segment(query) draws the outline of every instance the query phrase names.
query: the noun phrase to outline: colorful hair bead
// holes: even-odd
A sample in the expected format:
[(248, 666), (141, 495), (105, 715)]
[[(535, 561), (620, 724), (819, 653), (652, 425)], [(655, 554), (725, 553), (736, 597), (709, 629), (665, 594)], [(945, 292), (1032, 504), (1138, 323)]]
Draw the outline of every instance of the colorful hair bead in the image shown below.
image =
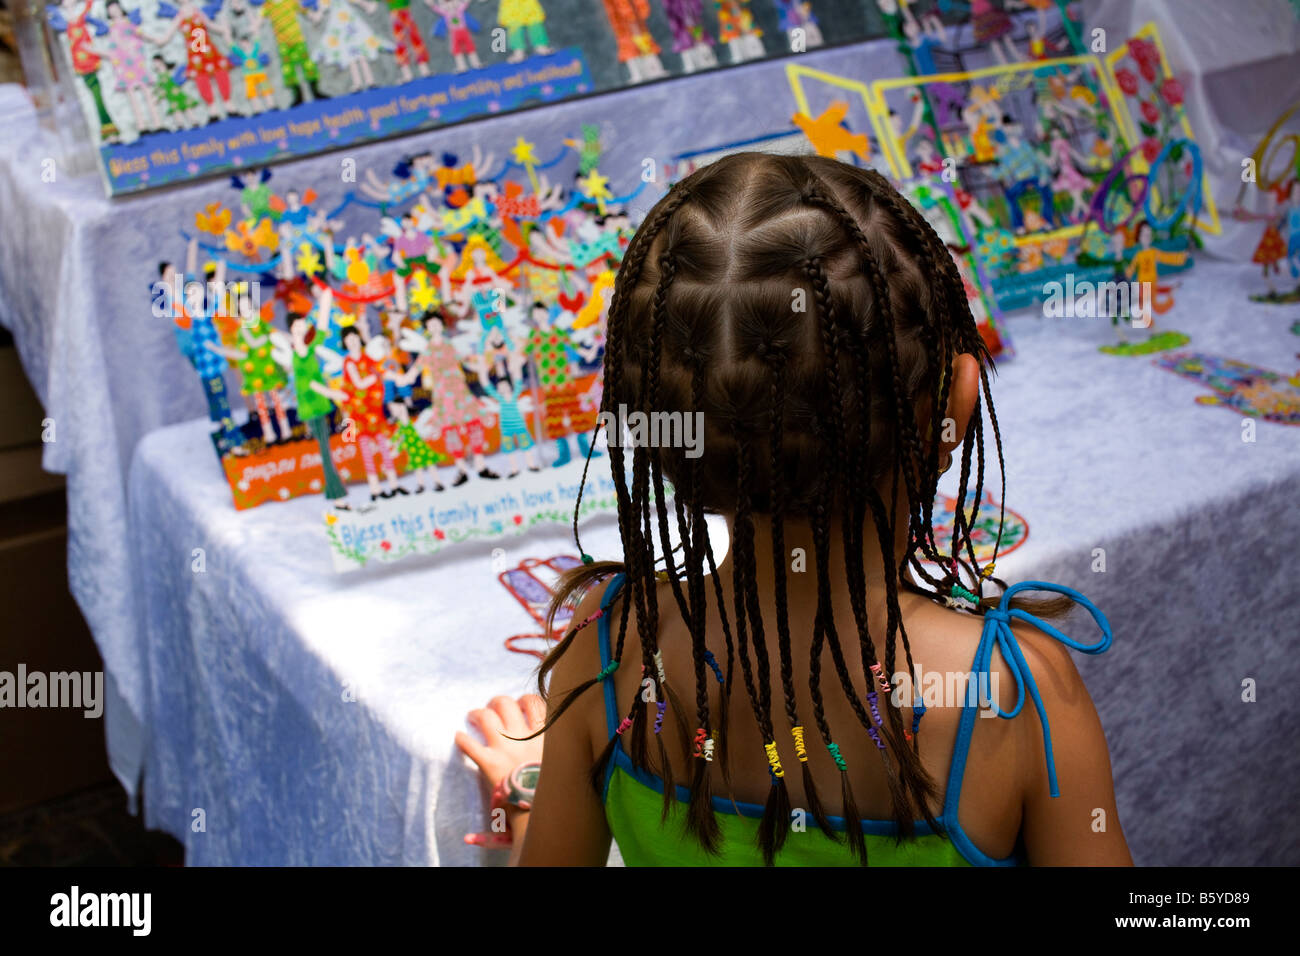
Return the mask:
[(619, 661), (611, 661), (602, 668), (597, 677), (597, 681), (603, 681), (611, 675), (619, 668)]
[(584, 565), (589, 565), (595, 562), (591, 555), (584, 552), (581, 555), (581, 560)]
[(955, 583), (951, 586), (950, 593), (952, 597), (962, 599), (969, 603), (973, 607), (978, 607), (980, 598), (970, 591), (958, 584)]
[(658, 679), (661, 685), (666, 684), (665, 672), (661, 652), (657, 651), (653, 654), (653, 659), (656, 666)]
[(991, 562), (981, 570), (980, 575), (981, 578), (987, 578), (993, 573), (995, 566), (995, 562)]
[(707, 762), (712, 762), (714, 758), (714, 741), (711, 737), (704, 740), (703, 753), (703, 759)]
[(770, 773), (774, 779), (778, 779), (784, 776), (784, 772), (781, 765), (779, 754), (775, 741), (770, 741), (763, 746), (765, 750), (770, 767)]
[(840, 752), (838, 745), (833, 742), (829, 742), (826, 746), (832, 757), (838, 769), (842, 772), (847, 772), (847, 764)]
[(880, 751), (884, 752), (886, 749), (885, 745), (881, 739), (874, 725), (868, 728), (869, 734)]
[(705, 650), (704, 654), (704, 658), (706, 662), (712, 670), (719, 684), (724, 684), (724, 676), (714, 656), (711, 651)]
[(631, 716), (627, 716), (623, 720), (619, 725), (616, 732), (618, 735), (622, 735), (627, 729), (631, 727), (633, 720)]
[(703, 748), (704, 744), (707, 739), (707, 734), (704, 728), (697, 728), (694, 738), (694, 749), (693, 756), (699, 758), (703, 758)]
[(926, 712), (925, 704), (918, 697), (914, 704), (914, 709), (912, 721), (912, 734), (918, 733), (921, 720)]
[(792, 734), (794, 741), (795, 750), (798, 760), (802, 763), (806, 763), (808, 759), (804, 737), (804, 728), (801, 726), (792, 727)]
[(653, 731), (656, 735), (660, 733), (667, 706), (667, 702), (661, 700), (656, 703), (657, 711)]

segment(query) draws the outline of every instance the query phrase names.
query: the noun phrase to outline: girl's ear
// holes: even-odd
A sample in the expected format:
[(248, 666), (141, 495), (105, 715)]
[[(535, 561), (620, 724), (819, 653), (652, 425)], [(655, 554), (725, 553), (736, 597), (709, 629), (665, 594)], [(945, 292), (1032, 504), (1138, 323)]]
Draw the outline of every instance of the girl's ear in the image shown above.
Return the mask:
[[(954, 357), (950, 373), (952, 377), (944, 423), (940, 437), (940, 454), (948, 453), (960, 445), (964, 437), (980, 393), (980, 372), (979, 361), (972, 354), (962, 353)], [(951, 429), (947, 420), (951, 420)]]

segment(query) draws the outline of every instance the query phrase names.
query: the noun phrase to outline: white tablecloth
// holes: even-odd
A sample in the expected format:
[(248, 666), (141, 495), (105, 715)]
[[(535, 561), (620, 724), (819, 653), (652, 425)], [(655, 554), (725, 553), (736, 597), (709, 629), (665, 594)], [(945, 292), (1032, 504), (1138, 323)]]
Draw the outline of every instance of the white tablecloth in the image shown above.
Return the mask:
[[(182, 838), (193, 863), (468, 863), (483, 856), (459, 842), (484, 819), (482, 795), (451, 739), (467, 711), (496, 694), (529, 690), (530, 660), (504, 652), (501, 640), (529, 622), (492, 574), (490, 546), (339, 577), (332, 573), (317, 500), (300, 500), (235, 514), (201, 421), (159, 430), (142, 441), (130, 480), (135, 562), (143, 597), (154, 731), (146, 773), (147, 821)], [(1254, 444), (1242, 443), (1242, 415), (1194, 402), (1203, 389), (1142, 359), (1102, 355), (1095, 347), (1115, 337), (1108, 320), (1021, 317), (1009, 323), (1019, 356), (1003, 366), (993, 386), (1008, 458), (1009, 505), (1029, 521), (1028, 543), (998, 561), (999, 576), (1059, 581), (1087, 593), (1112, 620), (1116, 643), (1107, 655), (1076, 660), (1098, 704), (1114, 762), (1120, 813), (1136, 859), (1145, 864), (1300, 863), (1300, 756), (1283, 729), (1300, 724), (1295, 642), (1300, 428), (1259, 422)], [(1207, 263), (1184, 275), (1177, 308), (1161, 323), (1193, 335), (1192, 348), (1293, 372), (1300, 340), (1288, 330), (1300, 310), (1249, 304), (1242, 289), (1255, 284), (1250, 267)], [(509, 561), (573, 552), (569, 536), (559, 530), (504, 542)], [(583, 538), (588, 551), (602, 558), (618, 543), (612, 522)], [(1241, 680), (1258, 681), (1258, 704), (1241, 702)], [(206, 810), (207, 832), (189, 828), (194, 808)], [(360, 704), (341, 701), (344, 684), (362, 688)], [(204, 548), (207, 572), (192, 572), (192, 550)], [(1065, 629), (1091, 641), (1085, 615)], [(1106, 551), (1106, 571), (1093, 572), (1095, 548)]]

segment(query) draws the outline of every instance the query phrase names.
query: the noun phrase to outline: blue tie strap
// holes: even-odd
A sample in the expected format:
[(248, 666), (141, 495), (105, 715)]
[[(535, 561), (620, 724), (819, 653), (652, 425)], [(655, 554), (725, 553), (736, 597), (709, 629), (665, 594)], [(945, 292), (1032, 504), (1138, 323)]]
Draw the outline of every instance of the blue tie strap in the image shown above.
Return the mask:
[[(1021, 711), (1027, 696), (1032, 700), (1041, 723), (1051, 797), (1059, 796), (1048, 717), (1040, 694), (1011, 627), (1012, 619), (1028, 623), (1068, 648), (1092, 655), (1103, 653), (1112, 645), (1112, 632), (1107, 618), (1088, 598), (1071, 588), (1056, 584), (1036, 581), (1024, 581), (1013, 585), (1004, 592), (997, 608), (986, 611), (984, 629), (974, 663), (973, 679), (978, 687), (980, 676), (989, 677), (994, 645), (1000, 650), (1017, 688), (1017, 704), (1009, 711), (1003, 713), (997, 701), (989, 701), (997, 717), (1013, 720)], [(1100, 641), (1091, 645), (1078, 642), (1026, 611), (1009, 607), (1011, 599), (1016, 593), (1028, 590), (1047, 591), (1065, 595), (1086, 609), (1102, 631)]]

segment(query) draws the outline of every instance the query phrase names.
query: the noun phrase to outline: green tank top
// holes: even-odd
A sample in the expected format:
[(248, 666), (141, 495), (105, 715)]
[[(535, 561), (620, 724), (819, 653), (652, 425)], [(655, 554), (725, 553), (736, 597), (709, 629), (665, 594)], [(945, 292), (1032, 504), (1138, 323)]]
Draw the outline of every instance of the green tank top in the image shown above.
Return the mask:
[(292, 352), (292, 367), (299, 420), (305, 424), (313, 419), (329, 414), (332, 407), (330, 400), (311, 387), (312, 382), (324, 384), (323, 374), (314, 348), (309, 348), (306, 356), (300, 356), (295, 348)]
[[(756, 841), (763, 807), (714, 797), (712, 801), (722, 836), (719, 854), (707, 854), (685, 829), (685, 807), (690, 794), (686, 787), (676, 787), (676, 801), (666, 821), (662, 820), (663, 780), (634, 764), (619, 743), (606, 770), (603, 797), (606, 820), (625, 863), (630, 866), (760, 866), (764, 863)], [(1013, 615), (1074, 649), (1094, 655), (1106, 651), (1113, 639), (1108, 621), (1085, 596), (1064, 586), (1027, 580), (1005, 590), (999, 607), (986, 612), (984, 629), (967, 686), (980, 687), (979, 675), (989, 673), (995, 643), (1011, 665), (1020, 703), (1010, 712), (997, 711), (998, 718), (1015, 718), (1027, 698), (1033, 701), (1042, 725), (1051, 796), (1058, 796), (1048, 720), (1040, 696), (1009, 624)], [(914, 823), (915, 838), (899, 842), (894, 821), (860, 820), (871, 866), (1013, 866), (1025, 863), (1020, 855), (997, 860), (980, 851), (963, 831), (957, 816), (965, 765), (980, 703), (969, 698), (963, 706), (938, 832), (923, 820)], [(1026, 612), (1008, 610), (1011, 595), (1025, 589), (1046, 590), (1067, 595), (1086, 608), (1102, 630), (1102, 639), (1094, 645), (1082, 645)], [(845, 842), (834, 842), (808, 817), (806, 829), (793, 828), (773, 863), (778, 866), (857, 866)], [(612, 679), (603, 680), (608, 736), (614, 739), (620, 721)], [(597, 621), (602, 669), (611, 662), (608, 612)], [(623, 584), (623, 574), (610, 581), (600, 606), (607, 609)], [(846, 823), (842, 818), (830, 817), (832, 829), (842, 832)]]

